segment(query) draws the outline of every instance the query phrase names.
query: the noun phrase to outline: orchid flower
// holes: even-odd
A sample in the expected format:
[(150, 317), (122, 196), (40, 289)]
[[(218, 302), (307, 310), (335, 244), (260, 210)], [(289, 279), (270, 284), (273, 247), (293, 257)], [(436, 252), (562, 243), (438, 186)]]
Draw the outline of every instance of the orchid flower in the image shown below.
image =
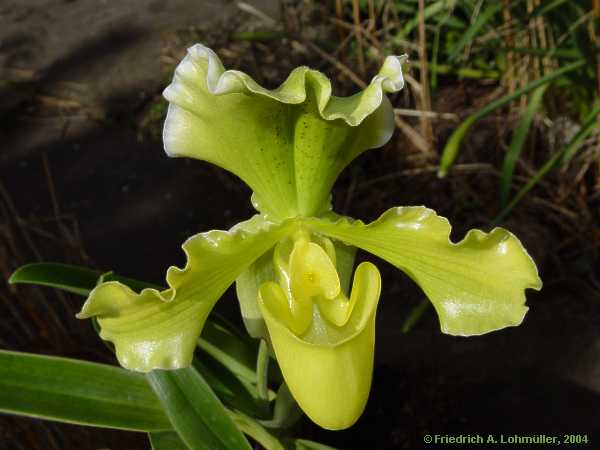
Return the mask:
[(423, 206), (394, 207), (369, 224), (333, 213), (330, 204), (330, 190), (341, 171), (363, 151), (383, 146), (391, 137), (394, 128), (393, 111), (386, 94), (403, 89), (402, 57), (389, 56), (366, 89), (350, 97), (333, 97), (330, 81), (322, 73), (305, 67), (296, 68), (282, 85), (272, 91), (262, 87), (242, 71), (225, 70), (216, 53), (200, 44), (191, 47), (163, 94), (170, 103), (164, 129), (164, 145), (168, 156), (200, 159), (222, 167), (241, 178), (253, 191), (252, 202), (258, 214), (226, 231), (213, 230), (190, 237), (182, 246), (188, 260), (184, 268), (170, 267), (166, 275), (168, 290), (145, 289), (139, 294), (117, 281), (102, 282), (91, 292), (78, 317), (97, 317), (103, 339), (113, 342), (120, 365), (131, 370), (175, 369), (189, 366), (205, 320), (226, 289), (235, 282), (243, 318), (250, 335), (268, 340), (291, 392), (301, 408), (316, 424), (329, 429), (349, 428), (361, 414), (368, 398), (373, 368), (376, 312), (381, 288), (380, 273), (375, 265), (364, 261), (353, 272), (356, 249), (361, 248), (396, 266), (417, 283), (434, 306), (444, 333), (461, 336), (477, 335), (520, 324), (526, 313), (525, 288), (542, 288), (535, 264), (516, 236), (498, 227), (488, 233), (472, 229), (461, 242), (451, 243), (449, 221)]

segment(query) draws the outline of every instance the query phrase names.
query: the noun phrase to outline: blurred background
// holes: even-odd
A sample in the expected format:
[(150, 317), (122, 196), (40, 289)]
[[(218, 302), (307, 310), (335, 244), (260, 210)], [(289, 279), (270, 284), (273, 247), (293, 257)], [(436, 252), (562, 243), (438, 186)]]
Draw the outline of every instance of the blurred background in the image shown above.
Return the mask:
[[(536, 261), (545, 285), (541, 293), (528, 292), (529, 312), (522, 326), (468, 339), (443, 335), (420, 290), (403, 274), (381, 263), (384, 288), (378, 314), (376, 368), (367, 412), (351, 430), (327, 433), (304, 420), (298, 425), (303, 436), (343, 449), (422, 448), (424, 434), (490, 433), (521, 434), (588, 434), (591, 447), (600, 443), (600, 163), (599, 101), (600, 89), (600, 0), (341, 0), (322, 2), (303, 0), (223, 1), (177, 0), (1, 0), (0, 9), (0, 347), (114, 363), (88, 322), (74, 319), (82, 299), (48, 289), (6, 285), (12, 270), (27, 262), (50, 261), (79, 264), (161, 284), (167, 266), (183, 264), (182, 242), (195, 232), (227, 228), (252, 214), (249, 189), (233, 176), (204, 162), (166, 158), (161, 145), (161, 129), (167, 106), (161, 94), (187, 47), (198, 41), (216, 50), (227, 68), (244, 70), (266, 87), (275, 88), (295, 66), (306, 64), (331, 76), (336, 95), (349, 95), (367, 84), (387, 54), (409, 54), (405, 90), (392, 97), (397, 131), (385, 148), (364, 153), (342, 174), (333, 192), (335, 210), (368, 221), (395, 205), (427, 205), (450, 220), (457, 241), (472, 227), (488, 230), (499, 224), (517, 234)], [(0, 449), (146, 449), (145, 436), (0, 416)], [(234, 292), (228, 292), (216, 309), (239, 322)]]

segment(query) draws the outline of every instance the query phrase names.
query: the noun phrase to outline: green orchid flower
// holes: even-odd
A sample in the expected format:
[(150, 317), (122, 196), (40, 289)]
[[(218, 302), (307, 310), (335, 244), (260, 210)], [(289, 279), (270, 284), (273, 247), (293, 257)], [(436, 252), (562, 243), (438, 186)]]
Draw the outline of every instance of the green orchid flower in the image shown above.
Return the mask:
[(322, 428), (341, 429), (351, 426), (362, 413), (369, 394), (373, 367), (376, 311), (381, 287), (379, 270), (366, 261), (353, 272), (356, 249), (361, 248), (390, 263), (412, 277), (434, 305), (443, 333), (462, 336), (476, 335), (520, 324), (527, 310), (524, 290), (542, 288), (536, 266), (517, 238), (508, 231), (498, 227), (487, 233), (473, 229), (458, 244), (449, 241), (450, 225), (446, 219), (422, 206), (392, 208), (370, 224), (335, 214), (330, 207), (330, 190), (341, 171), (363, 151), (382, 146), (391, 138), (394, 127), (392, 107), (385, 94), (401, 90), (404, 84), (401, 67), (403, 57), (388, 57), (367, 88), (351, 97), (333, 97), (330, 81), (321, 73), (302, 66), (294, 70), (280, 87), (268, 91), (243, 72), (225, 69), (215, 52), (201, 45), (194, 45), (176, 69), (174, 80), (163, 93), (170, 103), (164, 129), (164, 143), (168, 156), (189, 157), (211, 162), (237, 175), (253, 189), (252, 202), (258, 214), (226, 231), (211, 231), (193, 236), (182, 245), (188, 261), (184, 268), (169, 267), (166, 277), (168, 290), (144, 289), (140, 294), (115, 281), (103, 282), (91, 292), (78, 318), (96, 317), (101, 328), (101, 337), (114, 343), (119, 363), (128, 369), (145, 372), (155, 369), (173, 369), (189, 366), (206, 317), (227, 288), (235, 281), (241, 310), (249, 334), (269, 341), (292, 394), (306, 414)]

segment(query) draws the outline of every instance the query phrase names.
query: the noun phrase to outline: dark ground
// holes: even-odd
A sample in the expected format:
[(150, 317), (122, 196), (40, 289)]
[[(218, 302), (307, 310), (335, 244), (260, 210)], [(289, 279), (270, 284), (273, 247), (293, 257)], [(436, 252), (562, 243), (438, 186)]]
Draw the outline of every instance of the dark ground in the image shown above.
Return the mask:
[[(252, 214), (247, 187), (219, 169), (200, 162), (165, 157), (156, 129), (162, 110), (156, 100), (175, 60), (170, 45), (185, 48), (186, 39), (202, 39), (217, 49), (228, 39), (219, 32), (239, 22), (261, 20), (237, 9), (233, 2), (149, 1), (135, 0), (116, 2), (40, 0), (4, 1), (0, 8), (0, 138), (0, 268), (5, 278), (22, 263), (45, 260), (84, 264), (159, 283), (168, 265), (183, 263), (180, 245), (190, 234), (214, 228), (225, 229)], [(345, 449), (421, 448), (424, 434), (588, 434), (593, 449), (600, 443), (600, 301), (588, 278), (596, 247), (572, 249), (570, 236), (560, 235), (537, 204), (525, 202), (505, 225), (521, 238), (538, 263), (545, 286), (541, 293), (528, 293), (530, 311), (522, 326), (480, 337), (465, 339), (442, 335), (431, 309), (408, 335), (399, 330), (408, 313), (422, 298), (422, 294), (403, 274), (380, 264), (385, 285), (378, 317), (376, 368), (371, 396), (365, 414), (351, 430), (331, 433), (303, 422), (298, 435)], [(394, 175), (406, 166), (399, 132), (387, 148), (363, 155), (343, 175), (334, 192), (335, 206), (352, 216), (370, 220), (393, 205), (426, 204), (451, 219), (459, 239), (469, 227), (485, 227), (493, 213), (484, 192), (497, 182), (492, 173), (459, 171), (440, 181), (428, 170)], [(112, 362), (88, 323), (73, 318), (81, 299), (34, 288), (12, 288), (0, 284), (0, 347)], [(0, 416), (0, 449), (146, 449), (145, 436), (130, 433), (89, 429)], [(292, 55), (282, 63), (278, 57), (263, 61), (260, 44), (249, 48), (274, 75), (242, 63), (242, 67), (268, 83), (287, 75), (278, 67), (303, 63), (308, 56), (289, 51), (289, 41), (277, 42), (279, 50)], [(470, 154), (493, 152), (495, 139), (492, 125), (480, 129), (468, 142)], [(441, 109), (472, 102), (485, 87), (466, 86), (438, 102)], [(217, 308), (235, 318), (237, 305), (230, 291)], [(259, 6), (270, 15), (277, 18), (278, 7), (266, 1)], [(334, 74), (332, 67), (317, 63), (317, 67)]]

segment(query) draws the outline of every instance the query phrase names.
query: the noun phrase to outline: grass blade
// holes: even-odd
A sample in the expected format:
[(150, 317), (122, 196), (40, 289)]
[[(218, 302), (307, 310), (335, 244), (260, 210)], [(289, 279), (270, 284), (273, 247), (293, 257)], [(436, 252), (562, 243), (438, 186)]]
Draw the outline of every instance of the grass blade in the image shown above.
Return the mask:
[(525, 113), (514, 132), (509, 148), (504, 159), (502, 173), (500, 181), (500, 185), (501, 203), (502, 207), (506, 206), (510, 192), (515, 166), (524, 146), (527, 137), (534, 117), (541, 105), (544, 94), (549, 84), (545, 84), (536, 89), (531, 96), (530, 100)]
[(171, 425), (155, 396), (142, 375), (112, 366), (77, 360), (6, 351), (2, 350), (0, 354), (0, 411), (8, 413), (83, 425), (141, 431), (149, 431), (170, 429)]
[(600, 114), (600, 103), (598, 103), (587, 117), (579, 132), (574, 136), (568, 144), (559, 151), (540, 168), (537, 172), (515, 196), (505, 208), (500, 213), (492, 223), (493, 226), (501, 222), (532, 188), (536, 186), (540, 180), (557, 167), (568, 163), (570, 160), (581, 147), (586, 138), (598, 127), (598, 114)]
[(552, 1), (541, 2), (531, 13), (531, 17), (534, 18), (541, 16), (569, 1), (570, 0), (550, 0)]
[(585, 65), (585, 60), (578, 60), (563, 67), (545, 76), (531, 82), (525, 86), (517, 90), (512, 94), (503, 97), (492, 102), (467, 118), (451, 135), (446, 144), (442, 153), (440, 165), (438, 172), (440, 178), (445, 176), (457, 157), (460, 150), (460, 146), (466, 134), (473, 124), (479, 120), (523, 95), (528, 93), (543, 85), (551, 82), (567, 73), (574, 71)]
[[(451, 8), (452, 2), (448, 0), (439, 0), (427, 6), (424, 10), (424, 20), (426, 21), (438, 14)], [(403, 39), (409, 35), (411, 31), (417, 27), (419, 23), (418, 15), (415, 9), (415, 15), (412, 19), (408, 21), (399, 34), (397, 38)]]
[(483, 10), (483, 11), (462, 35), (458, 42), (450, 50), (447, 58), (449, 62), (454, 62), (458, 57), (460, 53), (469, 42), (472, 42), (483, 26), (495, 16), (503, 7), (503, 2), (497, 2), (492, 4)]

